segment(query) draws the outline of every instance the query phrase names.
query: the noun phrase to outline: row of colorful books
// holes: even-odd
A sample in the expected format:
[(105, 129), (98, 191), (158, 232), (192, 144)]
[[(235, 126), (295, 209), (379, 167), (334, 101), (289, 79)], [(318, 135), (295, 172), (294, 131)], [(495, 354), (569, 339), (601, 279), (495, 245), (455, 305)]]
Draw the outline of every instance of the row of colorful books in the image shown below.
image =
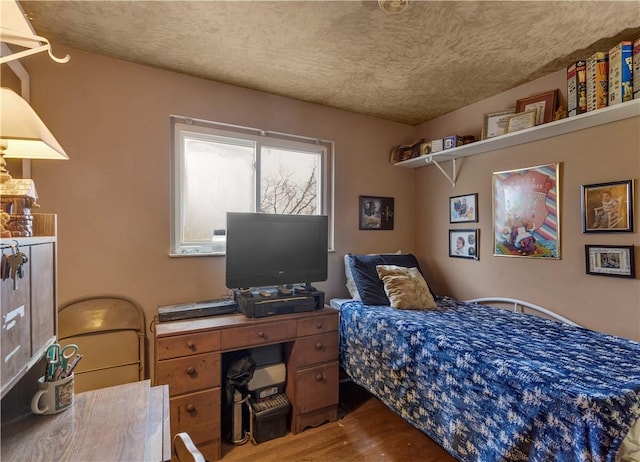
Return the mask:
[(596, 52), (587, 58), (573, 62), (567, 67), (567, 116), (573, 116), (635, 99), (640, 99), (640, 37), (633, 41), (622, 41), (608, 51)]

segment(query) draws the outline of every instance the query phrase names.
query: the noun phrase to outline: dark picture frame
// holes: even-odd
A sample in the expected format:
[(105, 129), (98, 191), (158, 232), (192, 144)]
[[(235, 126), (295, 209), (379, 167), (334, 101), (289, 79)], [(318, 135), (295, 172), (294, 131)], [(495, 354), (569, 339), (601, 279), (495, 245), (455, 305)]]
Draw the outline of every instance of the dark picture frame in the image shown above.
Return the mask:
[(478, 222), (478, 193), (473, 193), (471, 194), (453, 196), (449, 198), (449, 223), (455, 223)]
[(582, 185), (581, 203), (582, 225), (582, 233), (601, 233), (634, 232), (634, 207), (633, 203), (634, 193), (634, 180), (624, 180), (620, 181)]
[(462, 258), (475, 260), (479, 260), (479, 229), (449, 229), (449, 257), (456, 258)]
[(394, 197), (366, 196), (359, 196), (359, 230), (394, 230)]
[(585, 245), (586, 273), (592, 275), (627, 278), (635, 278), (635, 247), (632, 245)]
[(538, 125), (552, 121), (558, 104), (558, 89), (547, 91), (516, 100), (516, 113), (520, 113), (534, 109), (537, 109), (537, 114), (536, 125)]

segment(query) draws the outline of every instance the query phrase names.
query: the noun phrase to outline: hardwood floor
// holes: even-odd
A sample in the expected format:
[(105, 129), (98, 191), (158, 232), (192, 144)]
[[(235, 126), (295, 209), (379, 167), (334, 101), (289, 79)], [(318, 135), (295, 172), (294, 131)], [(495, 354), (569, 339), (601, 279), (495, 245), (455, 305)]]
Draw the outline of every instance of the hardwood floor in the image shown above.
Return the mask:
[(340, 389), (341, 410), (346, 412), (343, 418), (317, 427), (308, 429), (296, 435), (289, 434), (257, 445), (250, 443), (239, 446), (224, 443), (222, 448), (223, 462), (241, 461), (260, 462), (276, 461), (281, 462), (368, 462), (372, 461), (397, 462), (455, 462), (454, 458), (427, 436), (407, 423), (376, 399), (353, 383), (343, 383)]

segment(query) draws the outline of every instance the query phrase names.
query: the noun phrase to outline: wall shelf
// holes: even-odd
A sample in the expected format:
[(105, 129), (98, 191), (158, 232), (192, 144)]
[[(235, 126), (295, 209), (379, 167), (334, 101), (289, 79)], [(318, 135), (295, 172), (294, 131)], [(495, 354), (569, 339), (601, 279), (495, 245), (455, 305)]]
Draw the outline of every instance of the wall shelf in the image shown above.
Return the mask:
[[(594, 111), (548, 123), (538, 126), (480, 141), (454, 148), (398, 162), (394, 166), (406, 168), (417, 168), (433, 164), (445, 175), (454, 187), (457, 174), (455, 159), (463, 158), (548, 138), (573, 132), (633, 117), (640, 117), (640, 99), (630, 101)], [(452, 160), (452, 176), (446, 174), (440, 163)]]

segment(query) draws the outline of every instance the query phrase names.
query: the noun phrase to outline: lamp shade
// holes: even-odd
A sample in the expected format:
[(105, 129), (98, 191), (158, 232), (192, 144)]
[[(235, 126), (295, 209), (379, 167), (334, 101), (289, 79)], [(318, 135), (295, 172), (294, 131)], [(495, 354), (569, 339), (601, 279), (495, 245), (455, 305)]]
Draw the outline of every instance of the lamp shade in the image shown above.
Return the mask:
[(68, 159), (69, 157), (27, 101), (10, 89), (2, 87), (0, 95), (0, 139), (4, 148), (1, 153), (7, 158), (48, 159)]

